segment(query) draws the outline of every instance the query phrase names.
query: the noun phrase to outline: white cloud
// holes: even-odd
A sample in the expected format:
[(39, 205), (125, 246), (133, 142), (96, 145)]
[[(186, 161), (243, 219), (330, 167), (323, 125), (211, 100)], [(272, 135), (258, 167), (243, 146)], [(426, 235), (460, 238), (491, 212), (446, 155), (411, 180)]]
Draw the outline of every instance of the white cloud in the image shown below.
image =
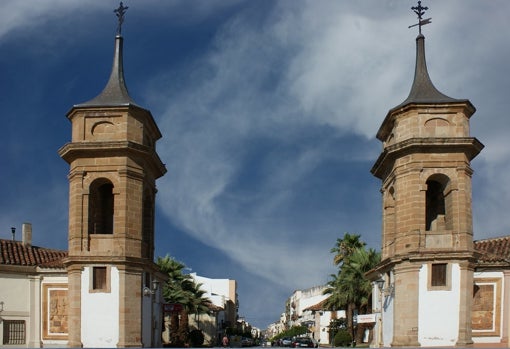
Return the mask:
[[(289, 154), (268, 149), (255, 164), (257, 172), (256, 187), (247, 187), (239, 196), (233, 188), (245, 169), (251, 140), (261, 138), (278, 147), (300, 141), (299, 130), (325, 127), (334, 130), (338, 136), (354, 133), (367, 139), (374, 136), (387, 111), (405, 99), (412, 83), (416, 33), (407, 31), (406, 26), (413, 23), (407, 13), (395, 14), (391, 3), (381, 9), (381, 19), (335, 2), (304, 2), (300, 3), (278, 3), (262, 24), (250, 20), (249, 13), (241, 14), (223, 27), (205, 58), (194, 63), (194, 69), (184, 73), (190, 78), (180, 92), (165, 101), (167, 110), (161, 126), (168, 138), (164, 141), (163, 157), (172, 159), (171, 178), (160, 191), (164, 202), (163, 209), (175, 222), (197, 238), (224, 251), (247, 269), (276, 283), (298, 283), (302, 273), (309, 283), (311, 274), (320, 274), (330, 267), (328, 250), (335, 241), (323, 234), (310, 239), (310, 226), (296, 226), (289, 222), (295, 215), (318, 219), (304, 209), (291, 212), (302, 183), (307, 180), (316, 167), (342, 155), (332, 153), (332, 149), (316, 145), (310, 149), (296, 149)], [(432, 56), (434, 71), (430, 74), (444, 93), (452, 95), (451, 86), (462, 86), (471, 76), (460, 73), (448, 84), (443, 84), (445, 73), (459, 67), (449, 66), (437, 53)], [(329, 214), (327, 222), (314, 221), (318, 229), (341, 235), (338, 224), (355, 225), (356, 217), (344, 217), (341, 223)], [(431, 39), (436, 47), (451, 47), (456, 45), (431, 29)], [(300, 268), (296, 269), (294, 255), (306, 243), (311, 253), (305, 254)], [(378, 215), (374, 215), (372, 226), (379, 229)], [(160, 78), (154, 85), (159, 89), (164, 78)], [(169, 98), (164, 89), (160, 101)], [(491, 43), (486, 43), (486, 51), (494, 48)], [(448, 31), (447, 25), (441, 24), (442, 30)], [(239, 210), (250, 207), (249, 213)], [(173, 78), (180, 73), (171, 72)], [(247, 250), (238, 246), (251, 246)]]
[[(263, 2), (263, 10), (247, 1), (125, 1), (130, 8), (126, 20), (126, 33), (133, 32), (141, 24), (178, 30), (211, 20), (214, 39), (176, 64), (149, 66), (143, 62), (144, 73), (154, 75), (144, 96), (132, 95), (153, 111), (164, 137), (158, 144), (158, 151), (170, 172), (158, 182), (158, 207), (176, 225), (198, 240), (222, 251), (248, 272), (259, 276), (271, 284), (291, 288), (305, 288), (324, 281), (332, 268), (329, 250), (343, 232), (360, 233), (370, 246), (380, 247), (380, 197), (377, 180), (368, 173), (381, 147), (373, 138), (387, 111), (404, 100), (410, 90), (414, 69), (416, 28), (406, 28), (417, 21), (409, 8), (415, 4), (387, 1), (380, 2), (294, 1)], [(506, 213), (510, 199), (508, 128), (508, 94), (510, 83), (507, 77), (510, 40), (506, 15), (507, 1), (480, 2), (468, 0), (444, 2), (431, 0), (427, 5), (433, 23), (423, 28), (426, 37), (427, 61), (431, 78), (439, 90), (455, 98), (469, 98), (478, 109), (471, 121), (472, 133), (487, 146), (474, 161), (474, 213), (475, 237), (509, 234), (510, 218)], [(33, 49), (46, 50), (59, 57), (70, 47), (82, 53), (82, 44), (92, 48), (96, 41), (90, 40), (73, 47), (78, 36), (97, 35), (91, 28), (99, 24), (114, 28), (113, 10), (119, 2), (54, 0), (34, 1), (4, 1), (0, 18), (0, 45), (21, 35), (33, 35), (39, 45)], [(65, 174), (62, 183), (43, 183), (44, 190), (20, 192), (21, 198), (2, 211), (1, 225), (9, 227), (14, 219), (24, 221), (19, 212), (33, 211), (34, 231), (52, 231), (52, 222), (60, 225), (67, 218)], [(128, 86), (142, 90), (149, 76), (138, 76), (131, 65), (126, 67)], [(172, 43), (160, 42), (154, 55), (174, 55)], [(150, 54), (130, 44), (125, 55), (137, 55), (152, 62)], [(42, 87), (32, 92), (46, 96)], [(41, 212), (44, 206), (51, 206), (48, 212)], [(21, 148), (20, 157), (28, 152)]]

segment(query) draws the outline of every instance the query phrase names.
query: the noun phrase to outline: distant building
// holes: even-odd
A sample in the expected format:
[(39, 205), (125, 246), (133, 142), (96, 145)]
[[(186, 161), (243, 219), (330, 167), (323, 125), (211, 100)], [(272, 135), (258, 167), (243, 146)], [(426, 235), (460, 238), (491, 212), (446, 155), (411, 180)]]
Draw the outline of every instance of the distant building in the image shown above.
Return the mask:
[(201, 284), (201, 289), (205, 292), (204, 297), (209, 299), (213, 303), (208, 314), (198, 314), (190, 315), (190, 326), (204, 331), (205, 341), (208, 344), (215, 345), (219, 344), (227, 328), (237, 328), (238, 312), (239, 304), (237, 292), (237, 281), (229, 279), (214, 279), (200, 276), (195, 273), (190, 274), (197, 284)]
[(303, 290), (295, 290), (286, 303), (286, 318), (287, 322), (286, 327), (290, 328), (294, 326), (304, 325), (306, 326), (312, 324), (314, 321), (313, 317), (310, 311), (306, 311), (304, 310), (328, 298), (328, 295), (324, 295), (325, 286), (317, 286)]
[(311, 337), (316, 340), (322, 345), (331, 345), (332, 341), (332, 333), (330, 330), (330, 325), (332, 320), (337, 319), (346, 319), (346, 314), (345, 310), (341, 310), (333, 311), (327, 310), (325, 306), (326, 298), (320, 302), (309, 307), (305, 309), (305, 312), (310, 314), (313, 324), (309, 328), (311, 333)]

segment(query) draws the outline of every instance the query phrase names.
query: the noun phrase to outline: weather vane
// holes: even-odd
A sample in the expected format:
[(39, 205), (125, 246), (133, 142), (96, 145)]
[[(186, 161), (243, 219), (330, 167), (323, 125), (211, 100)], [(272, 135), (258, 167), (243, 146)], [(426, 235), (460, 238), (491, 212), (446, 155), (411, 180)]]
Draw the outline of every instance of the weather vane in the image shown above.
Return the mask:
[(129, 7), (126, 6), (126, 7), (123, 6), (123, 2), (120, 2), (120, 4), (118, 8), (113, 11), (116, 15), (118, 18), (118, 24), (117, 31), (117, 35), (120, 35), (121, 33), (121, 27), (124, 20), (124, 15), (126, 11)]
[(409, 28), (417, 26), (419, 27), (419, 34), (421, 34), (421, 27), (424, 25), (431, 23), (431, 18), (423, 19), (422, 18), (422, 17), (425, 13), (426, 10), (428, 10), (428, 7), (424, 7), (421, 5), (421, 1), (418, 1), (418, 6), (412, 7), (411, 8), (417, 15), (419, 20), (417, 24), (412, 25), (407, 28)]

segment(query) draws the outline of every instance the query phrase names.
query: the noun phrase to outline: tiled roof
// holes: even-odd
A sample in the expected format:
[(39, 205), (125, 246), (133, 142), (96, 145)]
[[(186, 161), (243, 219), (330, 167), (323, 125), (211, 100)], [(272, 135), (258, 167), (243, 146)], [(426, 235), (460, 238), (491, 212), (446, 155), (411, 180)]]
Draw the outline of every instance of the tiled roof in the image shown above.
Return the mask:
[(493, 238), (475, 241), (474, 242), (474, 250), (482, 254), (479, 260), (480, 263), (502, 263), (500, 262), (509, 263), (510, 261), (510, 236), (505, 236), (503, 237)]
[(26, 266), (30, 266), (48, 268), (65, 268), (62, 261), (67, 255), (67, 251), (51, 249), (28, 245), (20, 241), (17, 241), (0, 239), (0, 265)]
[(213, 303), (208, 303), (207, 306), (210, 311), (217, 312), (225, 309), (222, 308), (222, 307), (214, 305)]
[(315, 311), (328, 310), (327, 308), (326, 310), (325, 304), (327, 300), (329, 297), (320, 302), (304, 309), (306, 311)]

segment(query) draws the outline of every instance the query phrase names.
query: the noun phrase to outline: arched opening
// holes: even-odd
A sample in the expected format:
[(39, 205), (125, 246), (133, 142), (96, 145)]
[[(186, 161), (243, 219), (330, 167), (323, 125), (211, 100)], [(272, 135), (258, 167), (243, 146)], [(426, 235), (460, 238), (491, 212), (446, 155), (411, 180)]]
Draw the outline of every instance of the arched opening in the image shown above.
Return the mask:
[(114, 197), (113, 192), (113, 184), (109, 181), (105, 179), (100, 179), (93, 182), (90, 187), (89, 194), (89, 205), (88, 230), (89, 234), (113, 234)]
[(449, 213), (451, 209), (451, 198), (447, 194), (446, 189), (449, 183), (449, 178), (444, 175), (434, 175), (429, 178), (426, 183), (427, 184), (426, 199), (426, 230), (431, 231), (437, 231), (451, 229), (452, 220)]

